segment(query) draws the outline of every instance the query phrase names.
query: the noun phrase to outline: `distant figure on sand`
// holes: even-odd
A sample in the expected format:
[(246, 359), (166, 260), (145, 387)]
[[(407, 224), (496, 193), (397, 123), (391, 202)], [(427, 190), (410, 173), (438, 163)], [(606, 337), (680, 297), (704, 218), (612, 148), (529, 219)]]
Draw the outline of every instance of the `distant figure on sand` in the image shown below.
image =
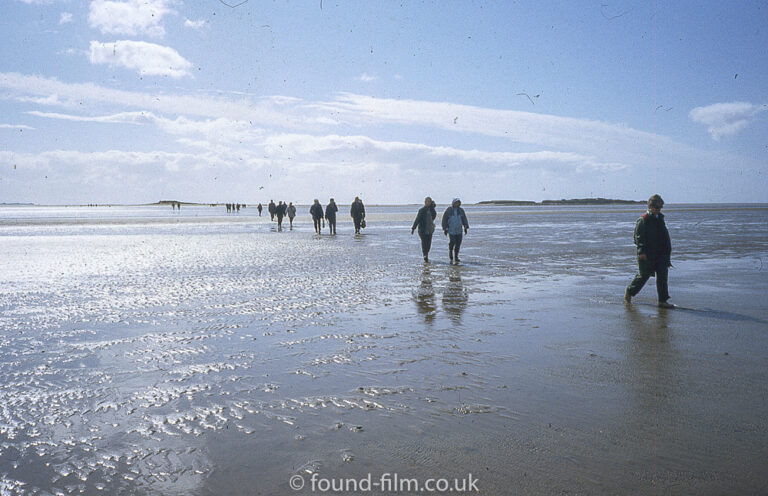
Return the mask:
[(355, 231), (355, 235), (360, 233), (361, 225), (365, 217), (365, 208), (362, 201), (356, 196), (350, 207), (350, 214), (353, 219)]
[(330, 234), (336, 234), (336, 212), (339, 210), (333, 198), (331, 198), (325, 210), (325, 219), (327, 220)]
[(648, 210), (637, 221), (634, 232), (634, 242), (636, 246), (637, 254), (638, 272), (625, 291), (624, 299), (627, 303), (631, 303), (631, 298), (638, 294), (650, 277), (655, 276), (658, 301), (658, 306), (664, 308), (675, 308), (674, 304), (668, 302), (670, 297), (668, 291), (668, 268), (672, 266), (671, 261), (671, 240), (665, 224), (664, 216), (661, 212), (665, 201), (657, 194), (650, 197), (648, 201)]
[(282, 222), (285, 215), (286, 215), (287, 205), (282, 202), (284, 201), (279, 201), (279, 203), (275, 209), (275, 214), (277, 217), (278, 226), (278, 230), (282, 230)]
[(259, 216), (263, 215), (262, 214), (263, 207), (261, 203), (260, 202), (257, 206), (257, 208)]
[(461, 200), (458, 198), (454, 198), (451, 206), (446, 209), (443, 215), (441, 224), (445, 235), (449, 235), (449, 254), (450, 262), (460, 263), (459, 252), (463, 237), (462, 232), (463, 227), (463, 234), (467, 234), (469, 226), (465, 212), (461, 207)]
[(291, 231), (292, 229), (293, 220), (296, 215), (296, 207), (290, 201), (286, 211), (290, 223), (290, 227)]
[(314, 225), (315, 231), (317, 234), (321, 234), (321, 221), (323, 221), (323, 209), (318, 199), (315, 199), (313, 204), (310, 208), (309, 212), (312, 217)]
[(432, 239), (435, 228), (434, 222), (436, 215), (435, 203), (430, 197), (426, 197), (424, 201), (424, 205), (418, 212), (411, 229), (411, 236), (417, 228), (421, 240), (421, 244), (424, 261), (428, 262), (428, 255), (431, 248)]
[(275, 212), (276, 207), (273, 200), (270, 200), (270, 202), (268, 205), (268, 211), (270, 215), (270, 220), (272, 221), (274, 220)]

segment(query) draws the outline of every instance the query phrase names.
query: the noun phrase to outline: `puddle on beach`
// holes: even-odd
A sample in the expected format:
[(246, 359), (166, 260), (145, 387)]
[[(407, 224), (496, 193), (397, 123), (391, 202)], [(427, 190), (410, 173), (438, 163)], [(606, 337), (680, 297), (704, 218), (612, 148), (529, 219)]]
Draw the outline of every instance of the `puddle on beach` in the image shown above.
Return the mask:
[[(461, 266), (447, 264), (443, 237), (435, 236), (431, 264), (422, 264), (416, 236), (409, 237), (404, 213), (374, 213), (366, 233), (357, 237), (341, 227), (337, 236), (313, 236), (310, 225), (279, 233), (263, 218), (229, 224), (221, 219), (170, 226), (155, 222), (100, 225), (45, 224), (0, 226), (3, 292), (0, 296), (0, 488), (4, 494), (242, 494), (287, 492), (290, 475), (319, 473), (346, 475), (415, 470), (437, 477), (474, 468), (487, 471), (485, 488), (505, 487), (511, 448), (530, 453), (526, 441), (554, 450), (554, 438), (536, 438), (530, 433), (548, 424), (573, 424), (588, 432), (603, 419), (609, 430), (633, 395), (612, 372), (624, 359), (621, 344), (607, 351), (572, 339), (574, 329), (593, 340), (626, 314), (619, 304), (595, 311), (588, 298), (606, 302), (615, 288), (602, 290), (588, 279), (626, 282), (633, 269), (626, 261), (634, 213), (607, 214), (596, 226), (606, 243), (573, 243), (579, 225), (491, 213), (465, 240)], [(592, 470), (584, 449), (561, 460), (561, 467), (583, 464), (585, 475)], [(761, 257), (766, 249), (749, 237), (742, 254)], [(591, 384), (589, 398), (571, 397), (572, 384)], [(620, 343), (619, 333), (643, 332), (621, 323), (612, 339)], [(570, 292), (577, 293), (573, 303), (559, 303)], [(627, 373), (650, 370), (636, 362)], [(567, 442), (577, 443), (578, 435), (569, 430)], [(654, 409), (652, 397), (638, 409)], [(766, 225), (752, 224), (759, 238)], [(746, 323), (760, 327), (760, 314)], [(598, 408), (588, 403), (597, 397), (604, 401)], [(584, 446), (599, 446), (602, 441), (591, 439)], [(573, 407), (556, 403), (569, 397)]]

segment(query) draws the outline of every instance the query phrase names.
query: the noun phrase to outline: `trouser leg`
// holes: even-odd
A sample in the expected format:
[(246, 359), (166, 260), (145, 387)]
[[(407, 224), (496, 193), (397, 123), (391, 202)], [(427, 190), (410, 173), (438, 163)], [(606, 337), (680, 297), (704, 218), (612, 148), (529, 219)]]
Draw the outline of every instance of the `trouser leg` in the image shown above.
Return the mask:
[(359, 233), (361, 226), (361, 219), (357, 217), (354, 217), (353, 219), (355, 231), (357, 233)]
[(427, 257), (429, 252), (431, 248), (432, 236), (431, 234), (427, 235), (422, 235), (420, 234), (421, 241), (421, 245), (423, 256)]
[(660, 302), (666, 302), (670, 297), (668, 291), (668, 269), (666, 261), (657, 261), (655, 266), (656, 278), (656, 285), (658, 300)]
[(455, 257), (458, 258), (459, 251), (462, 241), (463, 236), (460, 234), (456, 235), (449, 235), (450, 240), (449, 241), (449, 250), (453, 255), (455, 252)]
[(630, 283), (627, 289), (631, 297), (634, 297), (641, 290), (648, 280), (653, 274), (653, 268), (650, 262), (641, 260), (638, 259), (638, 272)]

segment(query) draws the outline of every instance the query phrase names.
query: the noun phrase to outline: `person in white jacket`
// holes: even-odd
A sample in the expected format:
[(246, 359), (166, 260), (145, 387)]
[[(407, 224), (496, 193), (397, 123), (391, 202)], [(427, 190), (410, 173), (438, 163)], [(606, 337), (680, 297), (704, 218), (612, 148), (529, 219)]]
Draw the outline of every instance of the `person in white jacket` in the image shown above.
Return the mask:
[(289, 204), (287, 208), (286, 213), (289, 219), (290, 226), (290, 230), (292, 230), (293, 224), (293, 220), (296, 215), (296, 207), (291, 203), (293, 202), (289, 202)]
[(461, 207), (461, 200), (458, 198), (454, 198), (451, 206), (446, 209), (442, 218), (442, 227), (444, 234), (449, 236), (449, 257), (451, 263), (459, 263), (459, 251), (463, 238), (463, 234), (467, 234), (469, 226), (465, 212)]

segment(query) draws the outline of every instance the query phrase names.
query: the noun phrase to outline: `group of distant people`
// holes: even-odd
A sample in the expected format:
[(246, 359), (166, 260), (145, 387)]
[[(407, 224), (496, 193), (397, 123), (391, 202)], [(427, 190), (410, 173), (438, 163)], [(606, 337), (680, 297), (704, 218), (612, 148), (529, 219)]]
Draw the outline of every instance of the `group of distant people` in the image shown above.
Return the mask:
[[(668, 289), (668, 271), (671, 266), (671, 239), (661, 210), (665, 201), (656, 193), (648, 199), (646, 212), (637, 220), (634, 232), (634, 241), (637, 253), (638, 272), (625, 290), (624, 299), (627, 304), (631, 304), (631, 299), (638, 294), (650, 278), (655, 276), (658, 302), (658, 307), (670, 309), (677, 307), (668, 301), (670, 297)], [(449, 255), (450, 263), (460, 263), (459, 252), (463, 238), (468, 232), (469, 224), (459, 198), (454, 198), (450, 207), (445, 210), (442, 217), (441, 226), (445, 235), (449, 236)], [(418, 212), (411, 229), (411, 235), (418, 229), (424, 261), (428, 262), (428, 256), (431, 246), (437, 213), (435, 203), (430, 197), (426, 197), (423, 205)]]
[[(668, 270), (671, 265), (671, 241), (661, 210), (664, 204), (663, 199), (657, 194), (650, 197), (647, 203), (647, 210), (636, 223), (634, 234), (634, 242), (637, 248), (638, 272), (625, 290), (624, 299), (628, 304), (639, 292), (650, 278), (655, 276), (658, 300), (658, 306), (664, 308), (675, 308), (674, 304), (667, 302), (670, 298), (668, 290)], [(468, 233), (469, 225), (465, 211), (461, 206), (461, 198), (454, 198), (451, 204), (442, 214), (441, 227), (445, 236), (449, 237), (449, 259), (451, 264), (460, 262), (459, 253), (464, 236)], [(411, 228), (411, 235), (417, 231), (421, 240), (421, 248), (424, 261), (429, 262), (429, 253), (431, 248), (437, 214), (435, 202), (429, 196), (424, 199), (424, 206), (420, 208)], [(314, 200), (309, 212), (313, 220), (315, 232), (320, 235), (327, 221), (329, 234), (336, 235), (336, 217), (339, 207), (331, 197), (324, 209), (318, 199)], [(278, 230), (282, 230), (283, 217), (288, 217), (292, 230), (296, 209), (292, 202), (285, 204), (282, 200), (276, 205), (271, 199), (268, 208), (271, 220), (277, 219)], [(356, 235), (365, 227), (365, 207), (359, 197), (355, 197), (350, 207), (350, 216), (352, 217)], [(240, 204), (227, 204), (227, 212), (230, 208), (239, 210)], [(257, 207), (260, 217), (263, 208), (260, 202)]]
[[(324, 209), (317, 198), (315, 199), (309, 211), (313, 221), (315, 232), (320, 235), (327, 221), (330, 235), (336, 235), (336, 216), (339, 208), (335, 202), (334, 198), (330, 198), (329, 202)], [(362, 228), (366, 228), (365, 217), (365, 208), (361, 199), (356, 196), (350, 207), (350, 215), (353, 219), (355, 234), (360, 234)]]
[[(276, 205), (273, 200), (270, 200), (267, 208), (270, 215), (270, 220), (273, 221), (277, 218), (278, 226), (278, 230), (282, 230), (282, 225), (283, 219), (287, 216), (289, 219), (291, 231), (293, 227), (293, 220), (296, 215), (296, 208), (291, 201), (287, 204), (281, 201)], [(262, 215), (263, 207), (261, 203), (258, 203), (257, 208), (260, 217)]]
[(246, 204), (232, 203), (227, 203), (225, 204), (227, 213), (239, 213), (239, 212), (241, 208), (246, 208)]

